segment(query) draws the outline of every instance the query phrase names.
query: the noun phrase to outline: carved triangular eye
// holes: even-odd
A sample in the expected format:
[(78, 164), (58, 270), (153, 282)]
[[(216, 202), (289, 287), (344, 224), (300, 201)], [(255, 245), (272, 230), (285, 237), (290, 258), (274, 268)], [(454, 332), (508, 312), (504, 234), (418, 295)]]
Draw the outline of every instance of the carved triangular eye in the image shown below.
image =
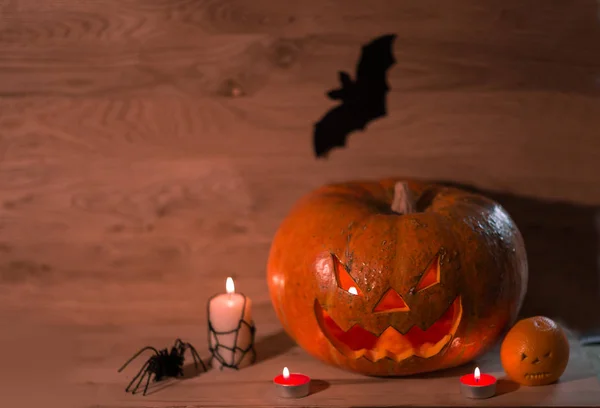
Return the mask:
[(422, 276), (418, 284), (415, 289), (417, 291), (421, 291), (433, 286), (439, 282), (440, 274), (439, 262), (439, 258), (437, 255), (430, 264), (427, 269)]
[(339, 287), (345, 291), (353, 295), (362, 295), (362, 293), (355, 282), (346, 269), (346, 268), (336, 256), (332, 255), (334, 265), (334, 269), (337, 282)]

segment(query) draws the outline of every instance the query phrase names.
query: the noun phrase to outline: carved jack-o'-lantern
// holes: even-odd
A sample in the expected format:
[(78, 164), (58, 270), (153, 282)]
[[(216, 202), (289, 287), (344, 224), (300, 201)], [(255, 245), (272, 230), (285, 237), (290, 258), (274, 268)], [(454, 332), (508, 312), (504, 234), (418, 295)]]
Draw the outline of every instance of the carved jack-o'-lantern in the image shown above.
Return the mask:
[(501, 362), (506, 373), (512, 380), (521, 384), (531, 386), (546, 385), (557, 381), (565, 371), (569, 360), (570, 348), (566, 335), (559, 325), (549, 318), (541, 316), (537, 316), (521, 320), (512, 327), (503, 340), (500, 352)]
[(497, 204), (479, 195), (433, 184), (387, 180), (380, 182), (359, 182), (325, 186), (302, 198), (281, 225), (273, 241), (268, 264), (268, 284), (275, 311), (288, 334), (309, 353), (326, 362), (346, 369), (372, 375), (405, 375), (436, 370), (462, 364), (476, 357), (493, 344), (506, 325), (514, 322), (525, 293), (527, 276), (526, 254), (519, 231), (504, 210)]

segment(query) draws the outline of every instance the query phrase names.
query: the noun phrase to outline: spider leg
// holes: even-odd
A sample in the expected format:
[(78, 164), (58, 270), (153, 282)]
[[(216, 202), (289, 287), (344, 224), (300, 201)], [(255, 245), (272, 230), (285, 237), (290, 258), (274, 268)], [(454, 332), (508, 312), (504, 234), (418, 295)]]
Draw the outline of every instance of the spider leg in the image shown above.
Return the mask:
[(147, 391), (149, 386), (151, 375), (150, 373), (147, 378), (146, 384), (144, 389), (143, 396), (146, 396)]
[(139, 379), (135, 387), (132, 391), (132, 395), (135, 395), (137, 392), (144, 378), (147, 377), (149, 380), (152, 374), (149, 370), (146, 370), (142, 376)]
[(127, 387), (125, 391), (128, 392), (130, 391), (130, 388), (135, 381), (139, 377), (144, 373), (144, 375), (150, 362), (150, 360), (148, 360), (141, 368), (136, 375), (131, 381)]
[(191, 353), (193, 357), (196, 370), (198, 370), (198, 361), (202, 366), (204, 371), (206, 372), (207, 370), (205, 363), (202, 360), (195, 348), (189, 343), (187, 343), (187, 347), (190, 349), (190, 353)]
[(126, 362), (123, 365), (118, 371), (119, 372), (120, 372), (130, 363), (142, 353), (147, 350), (152, 350), (157, 355), (159, 354), (157, 350), (154, 347), (148, 346), (141, 349), (135, 354)]
[(186, 343), (185, 343), (179, 338), (177, 338), (174, 343), (173, 348), (173, 349), (177, 349), (178, 352), (182, 355), (183, 355), (186, 349)]

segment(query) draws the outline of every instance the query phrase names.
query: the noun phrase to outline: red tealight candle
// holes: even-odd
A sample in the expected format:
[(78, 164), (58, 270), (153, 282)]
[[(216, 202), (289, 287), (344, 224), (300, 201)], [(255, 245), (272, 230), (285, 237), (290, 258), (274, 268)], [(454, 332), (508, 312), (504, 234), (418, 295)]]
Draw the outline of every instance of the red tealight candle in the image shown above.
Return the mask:
[(489, 398), (495, 395), (497, 379), (493, 376), (488, 374), (481, 374), (479, 368), (476, 366), (474, 373), (465, 375), (460, 378), (461, 386), (461, 391), (464, 397), (478, 399)]
[(290, 373), (287, 367), (285, 367), (282, 373), (274, 378), (274, 382), (279, 396), (285, 398), (299, 398), (307, 396), (310, 390), (310, 377), (303, 374), (295, 373)]

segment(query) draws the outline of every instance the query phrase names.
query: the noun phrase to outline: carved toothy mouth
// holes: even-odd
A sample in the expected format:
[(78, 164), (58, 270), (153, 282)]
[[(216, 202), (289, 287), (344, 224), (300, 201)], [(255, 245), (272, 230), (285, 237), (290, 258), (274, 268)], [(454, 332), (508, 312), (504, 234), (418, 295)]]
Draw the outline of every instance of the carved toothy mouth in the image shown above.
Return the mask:
[(538, 372), (536, 373), (526, 373), (525, 376), (526, 379), (535, 380), (544, 379), (550, 376), (551, 374), (548, 372)]
[(436, 322), (424, 330), (415, 325), (411, 326), (406, 333), (401, 333), (390, 326), (378, 336), (356, 324), (346, 331), (342, 330), (323, 308), (318, 301), (315, 301), (315, 313), (319, 325), (323, 333), (333, 346), (346, 356), (357, 359), (363, 356), (374, 363), (384, 358), (388, 358), (398, 362), (413, 356), (428, 358), (439, 354), (450, 341), (455, 333), (460, 323), (462, 315), (462, 303), (459, 295)]

